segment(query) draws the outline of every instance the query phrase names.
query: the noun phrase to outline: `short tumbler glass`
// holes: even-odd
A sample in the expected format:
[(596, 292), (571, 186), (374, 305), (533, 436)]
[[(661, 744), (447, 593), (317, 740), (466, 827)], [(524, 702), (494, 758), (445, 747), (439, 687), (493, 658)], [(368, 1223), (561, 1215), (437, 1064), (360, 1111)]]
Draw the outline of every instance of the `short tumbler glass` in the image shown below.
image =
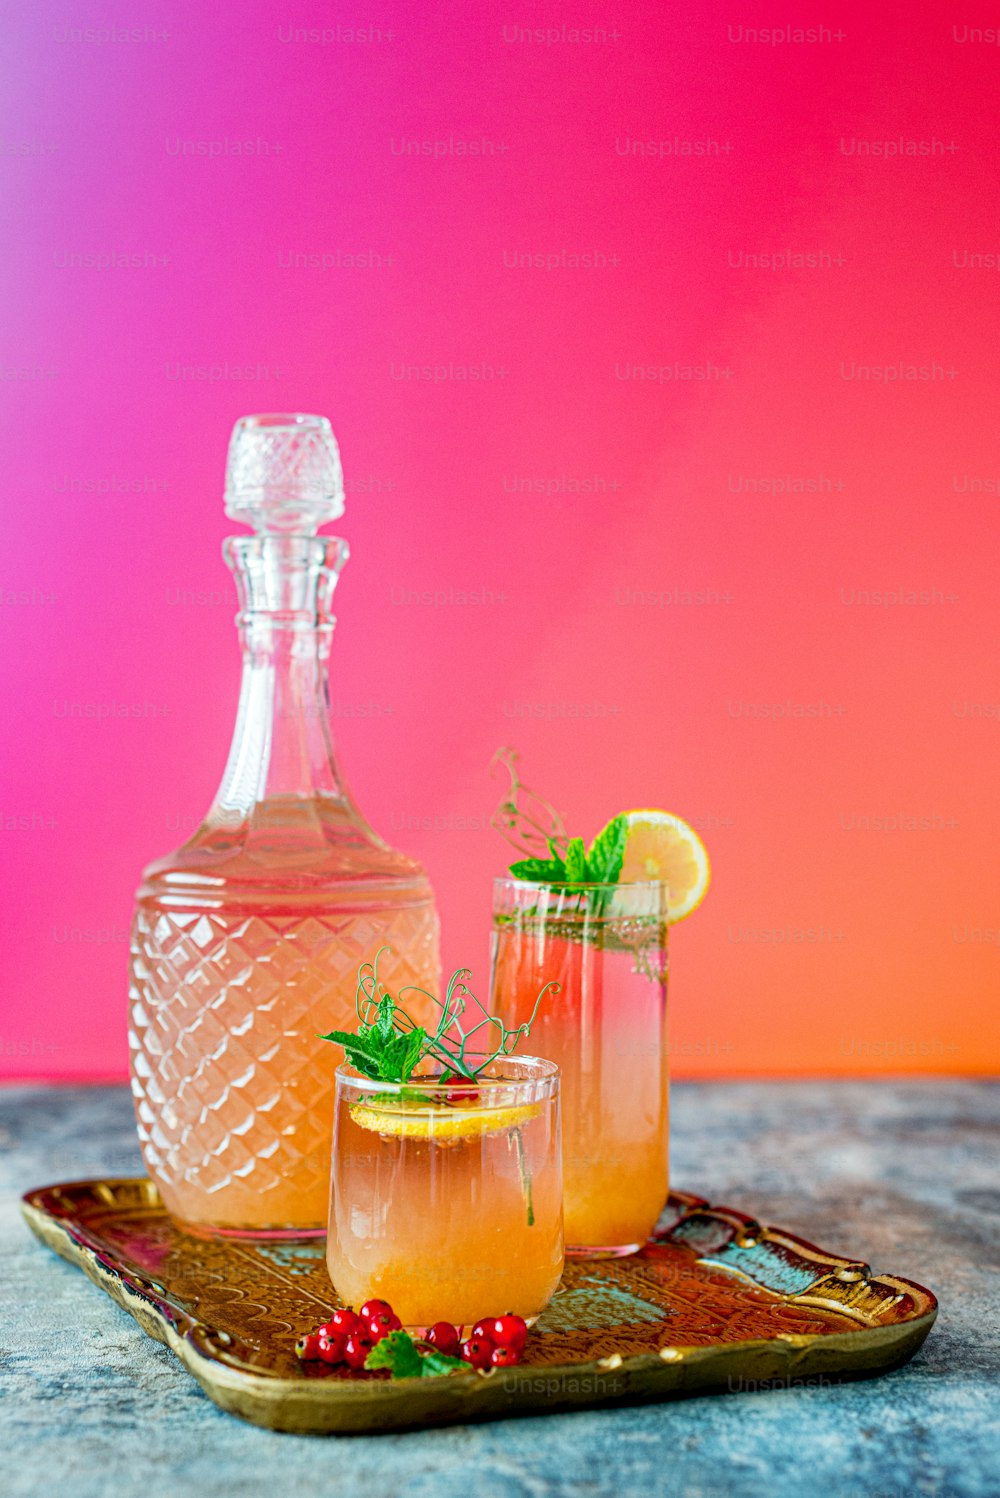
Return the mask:
[(564, 1264), (560, 1120), (560, 1078), (551, 1061), (511, 1056), (489, 1063), (474, 1084), (417, 1075), (404, 1085), (370, 1080), (345, 1063), (337, 1071), (327, 1263), (333, 1284), (343, 1303), (357, 1307), (370, 1297), (387, 1300), (408, 1330), (422, 1331), (441, 1319), (466, 1328), (481, 1318), (511, 1311), (531, 1323), (543, 1309), (559, 1283)]
[(500, 878), (494, 884), (490, 1010), (513, 1028), (529, 1019), (538, 994), (547, 982), (560, 985), (543, 996), (530, 1032), (532, 1050), (557, 1062), (562, 1077), (564, 1204), (566, 1253), (624, 1255), (645, 1243), (665, 1203), (668, 1189), (669, 1071), (666, 1024), (667, 934), (668, 889), (661, 881), (561, 886)]

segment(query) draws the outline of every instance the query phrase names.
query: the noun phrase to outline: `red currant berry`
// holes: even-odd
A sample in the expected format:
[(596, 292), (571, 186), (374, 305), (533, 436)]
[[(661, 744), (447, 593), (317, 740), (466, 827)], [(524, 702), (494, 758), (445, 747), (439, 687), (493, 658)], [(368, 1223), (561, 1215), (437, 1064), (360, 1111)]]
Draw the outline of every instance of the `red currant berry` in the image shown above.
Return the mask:
[(448, 1104), (457, 1105), (467, 1104), (475, 1099), (479, 1084), (474, 1080), (464, 1078), (457, 1074), (447, 1072), (442, 1074), (440, 1079), (445, 1088), (443, 1094), (438, 1093), (438, 1099)]
[(442, 1320), (430, 1328), (424, 1340), (445, 1356), (459, 1356), (460, 1339), (456, 1327), (451, 1323)]
[(460, 1357), (474, 1368), (479, 1369), (486, 1369), (490, 1367), (495, 1344), (488, 1338), (474, 1335), (461, 1344)]
[(520, 1317), (509, 1312), (483, 1324), (485, 1332), (498, 1347), (506, 1347), (520, 1355), (525, 1347), (528, 1330), (526, 1322)]
[(491, 1365), (495, 1367), (512, 1366), (521, 1362), (521, 1354), (508, 1345), (495, 1345), (491, 1355)]
[(355, 1331), (347, 1338), (344, 1350), (344, 1359), (350, 1368), (357, 1370), (363, 1369), (367, 1357), (373, 1346), (370, 1336), (364, 1331)]
[(348, 1336), (354, 1331), (362, 1328), (362, 1319), (351, 1308), (339, 1308), (331, 1313), (329, 1321), (318, 1329), (319, 1333), (332, 1337), (338, 1335)]
[(315, 1333), (310, 1333), (298, 1339), (295, 1344), (296, 1356), (303, 1360), (316, 1360), (319, 1356), (319, 1336)]
[(493, 1323), (494, 1318), (484, 1318), (475, 1323), (470, 1333), (470, 1339), (486, 1339), (492, 1341), (494, 1340), (490, 1329)]
[(341, 1333), (335, 1333), (332, 1337), (324, 1335), (317, 1336), (317, 1354), (324, 1362), (334, 1365), (345, 1362), (345, 1348), (348, 1339)]
[(366, 1325), (367, 1332), (373, 1344), (377, 1343), (388, 1334), (401, 1328), (401, 1322), (398, 1316), (390, 1310), (380, 1312), (370, 1317)]
[(367, 1324), (373, 1316), (383, 1313), (393, 1314), (393, 1309), (387, 1301), (373, 1298), (368, 1300), (361, 1306), (359, 1314), (361, 1321)]

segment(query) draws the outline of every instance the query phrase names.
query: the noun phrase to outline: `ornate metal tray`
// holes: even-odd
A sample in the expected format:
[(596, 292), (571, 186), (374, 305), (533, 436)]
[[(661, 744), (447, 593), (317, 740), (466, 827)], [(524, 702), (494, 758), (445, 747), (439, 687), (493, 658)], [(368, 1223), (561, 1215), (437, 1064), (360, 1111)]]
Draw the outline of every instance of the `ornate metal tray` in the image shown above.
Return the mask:
[(21, 1208), (32, 1231), (129, 1311), (147, 1333), (168, 1345), (216, 1404), (258, 1425), (299, 1433), (374, 1432), (689, 1395), (793, 1385), (822, 1385), (840, 1377), (874, 1376), (906, 1362), (924, 1342), (937, 1312), (936, 1297), (918, 1284), (890, 1275), (873, 1275), (865, 1263), (835, 1257), (780, 1229), (765, 1228), (743, 1214), (688, 1195), (672, 1194), (654, 1238), (639, 1253), (626, 1259), (570, 1260), (560, 1290), (530, 1334), (525, 1362), (516, 1368), (433, 1379), (400, 1380), (297, 1361), (292, 1347), (297, 1336), (313, 1328), (337, 1302), (326, 1272), (323, 1245), (317, 1240), (267, 1245), (201, 1241), (177, 1231), (165, 1213), (154, 1186), (143, 1178), (75, 1182), (29, 1191)]

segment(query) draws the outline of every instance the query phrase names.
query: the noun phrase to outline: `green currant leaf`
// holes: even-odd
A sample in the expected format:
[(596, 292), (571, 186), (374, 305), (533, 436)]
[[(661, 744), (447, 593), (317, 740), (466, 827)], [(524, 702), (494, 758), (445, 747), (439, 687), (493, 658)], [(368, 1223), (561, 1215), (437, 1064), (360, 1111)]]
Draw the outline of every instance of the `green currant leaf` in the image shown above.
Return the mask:
[(369, 1370), (388, 1368), (394, 1378), (421, 1377), (423, 1373), (423, 1360), (411, 1336), (404, 1331), (398, 1330), (387, 1335), (374, 1346), (365, 1361), (365, 1368)]
[(456, 1370), (468, 1369), (469, 1365), (461, 1359), (446, 1355), (434, 1349), (422, 1356), (422, 1377), (446, 1375)]
[(367, 1370), (389, 1369), (393, 1378), (424, 1377), (442, 1376), (457, 1370), (466, 1370), (469, 1366), (460, 1359), (444, 1355), (434, 1349), (423, 1355), (409, 1334), (400, 1330), (389, 1334), (376, 1344), (366, 1359), (365, 1366)]

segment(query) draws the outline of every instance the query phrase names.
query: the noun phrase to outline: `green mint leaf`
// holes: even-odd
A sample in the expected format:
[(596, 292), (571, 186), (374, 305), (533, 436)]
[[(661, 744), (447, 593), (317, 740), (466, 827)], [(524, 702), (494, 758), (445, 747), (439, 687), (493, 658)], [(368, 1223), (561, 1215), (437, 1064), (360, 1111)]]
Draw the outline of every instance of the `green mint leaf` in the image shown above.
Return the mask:
[(339, 1044), (345, 1048), (350, 1048), (370, 1054), (378, 1048), (369, 1043), (367, 1036), (350, 1032), (333, 1031), (319, 1037), (319, 1038)]
[(404, 1083), (408, 1080), (423, 1053), (426, 1031), (419, 1026), (409, 1031), (392, 1029), (385, 1041), (380, 1038), (381, 1032), (376, 1030), (361, 1036), (353, 1036), (344, 1032), (336, 1032), (338, 1038), (345, 1048), (352, 1063), (366, 1075), (382, 1081)]
[(393, 1034), (395, 1003), (390, 994), (386, 992), (379, 1003), (377, 1017), (374, 1028), (382, 1042), (388, 1041)]
[(377, 1063), (372, 1062), (369, 1058), (359, 1057), (353, 1057), (348, 1054), (348, 1060), (360, 1074), (371, 1080), (379, 1080), (379, 1071)]
[(408, 1080), (421, 1055), (426, 1034), (424, 1028), (418, 1026), (412, 1030), (406, 1038), (406, 1042), (400, 1066), (400, 1073), (399, 1080), (404, 1083)]
[(351, 1031), (332, 1031), (327, 1035), (320, 1035), (320, 1040), (331, 1040), (348, 1050), (355, 1050), (365, 1056), (377, 1056), (382, 1048), (379, 1040), (371, 1029), (365, 1029), (363, 1025), (356, 1035)]
[(398, 1081), (398, 1058), (395, 1043), (390, 1043), (378, 1058), (378, 1066), (377, 1077), (383, 1081)]
[(365, 1368), (369, 1370), (388, 1368), (394, 1378), (421, 1377), (423, 1373), (423, 1360), (411, 1336), (402, 1330), (388, 1334), (374, 1346), (365, 1361)]
[(348, 1061), (363, 1075), (376, 1081), (381, 1077), (379, 1060), (361, 1052), (354, 1052), (345, 1047)]
[(587, 854), (587, 860), (592, 879), (600, 883), (617, 883), (621, 875), (627, 832), (627, 824), (624, 814), (613, 818), (595, 837)]
[(371, 1103), (376, 1106), (394, 1107), (400, 1100), (413, 1102), (427, 1105), (427, 1094), (422, 1088), (411, 1088), (401, 1085), (390, 1092), (372, 1094)]
[(339, 1044), (344, 1048), (348, 1060), (361, 1074), (376, 1080), (380, 1075), (378, 1058), (380, 1047), (370, 1034), (353, 1034), (349, 1032), (334, 1031), (319, 1038)]
[(383, 1080), (401, 1082), (405, 1081), (410, 1072), (404, 1072), (410, 1048), (410, 1035), (398, 1032), (387, 1045), (380, 1059), (380, 1074)]
[(377, 1059), (381, 1049), (380, 1045), (367, 1036), (348, 1032), (335, 1031), (321, 1038), (340, 1044), (349, 1055), (353, 1063), (358, 1056), (373, 1062)]
[(516, 878), (534, 882), (553, 883), (564, 881), (566, 877), (566, 868), (561, 860), (546, 860), (533, 858), (516, 862), (510, 866), (510, 873)]
[(565, 877), (568, 883), (586, 882), (588, 873), (587, 866), (587, 858), (584, 844), (582, 839), (574, 836), (567, 845), (565, 859)]
[(376, 1070), (372, 1073), (376, 1075), (381, 1055), (381, 1050), (377, 1048), (368, 1048), (364, 1046), (353, 1046), (348, 1041), (345, 1045), (345, 1050), (353, 1065), (362, 1063)]

